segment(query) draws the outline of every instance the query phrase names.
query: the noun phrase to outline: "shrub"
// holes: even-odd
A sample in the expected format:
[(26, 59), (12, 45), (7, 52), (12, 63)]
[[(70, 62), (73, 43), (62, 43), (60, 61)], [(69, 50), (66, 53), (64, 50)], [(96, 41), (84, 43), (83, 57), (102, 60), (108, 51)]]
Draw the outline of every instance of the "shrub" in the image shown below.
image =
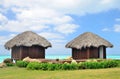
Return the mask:
[(56, 64), (52, 64), (51, 62), (51, 64), (49, 63), (47, 67), (48, 70), (55, 70), (56, 68), (54, 67), (58, 66)]
[(7, 66), (15, 66), (15, 64), (13, 63), (6, 63)]
[(16, 64), (14, 64), (12, 59), (11, 58), (7, 58), (5, 59), (4, 59), (3, 63), (7, 64), (5, 65), (8, 66), (14, 66)]
[(40, 68), (40, 63), (36, 62), (31, 62), (27, 65), (27, 69), (35, 70), (39, 70)]
[(50, 70), (51, 71), (56, 70), (60, 70), (62, 65), (62, 64), (55, 63), (57, 64), (49, 63), (42, 63), (34, 62), (30, 62), (27, 67), (27, 69), (36, 70)]
[(103, 65), (103, 68), (107, 68), (116, 67), (118, 66), (118, 62), (114, 60), (105, 60), (100, 63)]
[(120, 60), (116, 59), (118, 60), (114, 60), (118, 63), (118, 67), (120, 67)]
[(16, 65), (19, 67), (28, 67), (26, 66), (30, 63), (26, 61), (20, 61), (22, 60), (18, 61), (17, 60)]
[(71, 63), (70, 66), (70, 70), (75, 70), (79, 69), (79, 65), (75, 63)]
[(65, 70), (70, 70), (70, 64), (66, 62), (63, 64), (62, 63), (62, 68), (60, 69)]
[(78, 65), (78, 69), (85, 69), (82, 67), (82, 63), (84, 62), (79, 62)]
[(55, 70), (61, 70), (62, 66), (63, 65), (58, 63), (56, 64), (55, 65)]
[(64, 70), (74, 70), (79, 69), (78, 66), (79, 68), (78, 64), (74, 63), (69, 64), (71, 63), (65, 63), (61, 65), (61, 69)]
[(52, 64), (49, 63), (47, 67), (48, 70), (61, 70), (62, 68), (62, 64), (58, 63), (53, 64), (51, 63)]
[(49, 63), (40, 63), (40, 69), (43, 70), (48, 70), (48, 67), (47, 67)]
[(95, 68), (95, 63), (91, 62), (85, 62), (81, 63), (82, 70), (83, 69), (91, 69)]
[(109, 68), (118, 66), (118, 62), (114, 60), (106, 60), (99, 62), (93, 61), (85, 62), (81, 62), (77, 64), (75, 63), (69, 63), (65, 62), (64, 64), (56, 63), (55, 64), (51, 63), (43, 63), (35, 62), (31, 62), (27, 65), (27, 69), (36, 70), (51, 70), (49, 71), (58, 70), (70, 70), (85, 69), (94, 69), (105, 68)]
[(13, 63), (13, 60), (10, 58), (6, 58), (6, 60), (5, 58), (3, 62), (6, 63)]
[(35, 62), (31, 62), (27, 65), (27, 69), (36, 70), (48, 70), (47, 65), (48, 67), (48, 63), (43, 63)]
[(90, 62), (84, 62), (79, 64), (79, 69), (94, 69), (105, 68), (109, 68), (118, 66), (118, 63), (114, 60), (103, 60), (105, 61), (97, 62), (92, 62), (94, 61)]

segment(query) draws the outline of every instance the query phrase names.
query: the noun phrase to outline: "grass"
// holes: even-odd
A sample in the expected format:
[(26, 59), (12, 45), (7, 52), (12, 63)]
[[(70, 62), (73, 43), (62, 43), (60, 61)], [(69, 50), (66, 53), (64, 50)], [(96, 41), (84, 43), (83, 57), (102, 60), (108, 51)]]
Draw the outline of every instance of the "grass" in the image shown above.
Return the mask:
[(28, 70), (24, 68), (12, 67), (8, 67), (6, 68), (0, 68), (0, 79), (120, 79), (120, 68), (116, 68), (102, 69), (94, 69), (82, 70), (66, 71), (48, 71), (32, 70)]

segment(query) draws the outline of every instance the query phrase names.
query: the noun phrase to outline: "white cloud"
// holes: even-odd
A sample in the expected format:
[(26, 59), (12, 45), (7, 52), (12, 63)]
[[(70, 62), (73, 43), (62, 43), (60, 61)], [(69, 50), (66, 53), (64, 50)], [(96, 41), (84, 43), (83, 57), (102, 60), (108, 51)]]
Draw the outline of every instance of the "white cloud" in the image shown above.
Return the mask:
[[(65, 54), (69, 54), (67, 49), (65, 49), (65, 45), (67, 41), (66, 42), (65, 38), (66, 40), (65, 35), (57, 33), (49, 32), (43, 32), (38, 34), (44, 37), (50, 41), (52, 45), (52, 48), (50, 48), (46, 50), (46, 54), (57, 54), (60, 53), (58, 54), (62, 53), (61, 54), (65, 52), (67, 53)], [(50, 52), (47, 52), (48, 51)]]
[(12, 38), (16, 36), (16, 34), (10, 34), (9, 36)]
[[(120, 1), (118, 0), (98, 0), (100, 1), (96, 0), (19, 0), (21, 1), (15, 0), (14, 1), (12, 0), (13, 1), (7, 0), (1, 0), (2, 4), (5, 8), (17, 6), (17, 8), (28, 9), (30, 8), (34, 10), (34, 9), (39, 8), (37, 9), (45, 8), (54, 10), (61, 13), (77, 14), (89, 13), (93, 13), (96, 12), (94, 13), (105, 11), (110, 9), (119, 8), (120, 10), (120, 4), (119, 6)], [(89, 10), (88, 8), (89, 6)]]
[(120, 18), (116, 18), (115, 21), (120, 22)]
[(110, 31), (116, 32), (120, 32), (120, 24), (116, 24), (112, 27), (108, 28), (103, 28), (102, 31), (107, 32), (112, 32)]
[(109, 28), (106, 28), (102, 29), (102, 31), (107, 32), (107, 31), (111, 31), (111, 29)]
[(62, 39), (58, 39), (54, 40), (51, 40), (52, 44), (55, 43), (53, 44), (62, 43), (60, 44), (66, 43), (66, 40)]
[(115, 21), (116, 22), (112, 27), (106, 28), (104, 28), (101, 30), (107, 32), (105, 31), (109, 32), (107, 31), (112, 32), (110, 31), (116, 32), (120, 32), (120, 18), (116, 18)]
[[(69, 24), (73, 22), (74, 21), (72, 17), (67, 15), (64, 15), (51, 9), (37, 9), (31, 10), (33, 9), (27, 10), (20, 10), (20, 11), (17, 9), (18, 10), (14, 9), (15, 12), (17, 12), (16, 15), (16, 20), (9, 20), (7, 23), (0, 27), (0, 30), (4, 30), (14, 32), (22, 32), (28, 30), (39, 31), (47, 29), (46, 32), (49, 28), (49, 30), (53, 30), (54, 31), (53, 27), (52, 29), (50, 25), (52, 25), (54, 27), (60, 26), (62, 24)], [(74, 25), (75, 27), (75, 24)]]
[[(60, 55), (69, 54), (70, 55), (71, 54), (71, 50), (70, 49), (66, 49), (65, 46), (65, 44), (61, 43), (62, 44), (58, 43), (60, 44), (51, 44), (53, 45), (52, 48), (46, 50), (46, 54), (55, 54), (57, 55), (62, 54)], [(53, 52), (53, 50), (54, 50), (54, 51)], [(47, 52), (48, 51), (50, 52)]]
[[(8, 35), (0, 36), (0, 46), (3, 46), (2, 48), (4, 47), (4, 45), (6, 42), (16, 36), (16, 34), (12, 34), (12, 33)], [(2, 49), (2, 50), (4, 50)]]
[[(119, 8), (120, 9), (119, 1), (120, 3), (120, 1), (116, 0), (98, 0), (100, 1), (94, 0), (86, 0), (88, 1), (84, 0), (61, 0), (59, 1), (53, 0), (53, 4), (51, 4), (52, 8), (55, 7), (54, 9), (61, 11), (65, 13), (71, 14), (84, 15), (88, 13), (97, 13), (105, 11), (116, 8), (118, 9)], [(89, 10), (88, 8), (89, 6)]]
[(43, 18), (48, 19), (46, 18), (50, 19), (49, 18), (60, 16), (59, 15), (55, 10), (47, 8), (33, 8), (35, 9), (30, 8), (29, 10), (23, 10), (19, 12), (21, 13), (17, 14), (17, 18), (19, 19), (23, 19), (21, 20), (26, 19), (34, 19), (32, 20), (36, 19), (34, 20), (39, 19), (37, 20), (41, 19), (45, 19)]
[[(0, 30), (3, 30), (10, 29), (11, 32), (19, 32), (24, 31), (28, 29), (28, 30), (39, 31), (49, 28), (49, 25), (52, 25), (57, 28), (61, 28), (59, 27), (63, 24), (68, 26), (68, 25), (70, 26), (73, 21), (74, 23), (74, 18), (69, 15), (71, 14), (76, 15), (80, 15), (80, 16), (91, 13), (97, 13), (110, 10), (111, 9), (120, 9), (120, 4), (119, 6), (120, 1), (118, 0), (84, 0), (11, 0), (1, 0), (0, 3), (0, 5), (3, 7), (0, 7), (0, 11), (4, 11), (2, 12), (5, 13), (9, 10), (10, 10), (15, 14), (16, 20), (10, 20), (5, 24), (1, 26), (0, 25)], [(67, 31), (69, 32), (61, 32), (66, 34), (68, 33), (71, 33), (76, 30), (73, 28), (74, 29)], [(6, 17), (2, 15), (2, 18), (7, 19), (7, 17)], [(56, 30), (60, 32), (62, 31), (60, 30)], [(74, 26), (77, 26), (75, 23)], [(15, 29), (18, 28), (19, 28), (19, 30)], [(88, 8), (89, 6), (89, 10)], [(4, 22), (6, 22), (5, 20)], [(72, 25), (73, 27), (73, 24)]]
[(53, 18), (52, 17), (52, 21), (51, 22), (56, 25), (68, 23), (72, 23), (70, 22), (74, 21), (72, 17), (71, 16), (63, 15), (65, 16), (61, 16)]
[[(96, 13), (106, 11), (112, 9), (120, 9), (120, 4), (119, 6), (120, 1), (118, 0), (99, 0), (101, 1), (94, 0), (90, 0), (86, 2), (86, 0), (18, 0), (11, 0), (13, 1), (7, 0), (1, 0), (0, 3), (2, 7), (0, 9), (1, 12), (2, 10), (7, 12), (7, 10), (11, 10), (15, 15), (16, 19), (14, 20), (9, 20), (6, 22), (7, 17), (3, 16), (1, 17), (5, 19), (4, 23), (3, 21), (1, 22), (5, 24), (4, 25), (0, 26), (0, 30), (4, 30), (14, 32), (21, 32), (27, 30), (39, 31), (47, 29), (48, 31), (48, 28), (51, 29), (50, 26), (54, 26), (56, 31), (67, 34), (75, 32), (76, 27), (78, 27), (79, 26), (73, 23), (74, 22), (74, 18), (70, 16), (70, 14), (77, 15), (84, 15), (90, 13)], [(66, 31), (66, 26), (68, 29), (68, 26), (71, 28)], [(65, 25), (65, 27), (64, 28), (61, 26)], [(54, 28), (52, 28), (53, 32), (54, 30)], [(56, 29), (59, 28), (61, 29)], [(89, 10), (88, 8), (89, 6)], [(5, 13), (4, 11), (3, 13)], [(71, 24), (72, 22), (73, 24)], [(10, 30), (7, 30), (8, 29)]]
[(4, 17), (4, 15), (0, 13), (0, 25), (4, 25), (8, 20), (6, 17), (5, 15)]
[(10, 36), (0, 36), (0, 45), (4, 45), (7, 41), (11, 39), (13, 36), (9, 35)]
[(61, 33), (65, 34), (69, 34), (75, 32), (75, 30), (80, 26), (73, 24), (62, 24), (60, 25), (56, 27), (55, 26), (55, 30)]
[(120, 25), (118, 24), (117, 23), (114, 27), (114, 31), (116, 32), (120, 32)]
[(5, 38), (6, 37), (0, 36), (0, 41), (1, 39), (0, 45), (2, 45), (5, 41), (4, 42)]
[(120, 17), (118, 18), (117, 18), (114, 20), (118, 23), (116, 25), (115, 23), (113, 27), (115, 32), (120, 32)]
[(40, 35), (51, 40), (52, 39), (64, 39), (64, 36), (60, 34), (49, 32), (43, 32), (38, 34)]
[[(46, 29), (50, 28), (49, 27), (45, 25), (43, 25), (36, 21), (28, 21), (30, 20), (23, 21), (25, 20), (21, 21), (19, 21), (15, 20), (17, 21), (12, 20), (10, 21), (9, 21), (5, 24), (0, 27), (0, 30), (2, 30), (13, 32), (22, 32), (27, 30), (40, 31)], [(10, 30), (8, 30), (8, 29), (9, 29)]]

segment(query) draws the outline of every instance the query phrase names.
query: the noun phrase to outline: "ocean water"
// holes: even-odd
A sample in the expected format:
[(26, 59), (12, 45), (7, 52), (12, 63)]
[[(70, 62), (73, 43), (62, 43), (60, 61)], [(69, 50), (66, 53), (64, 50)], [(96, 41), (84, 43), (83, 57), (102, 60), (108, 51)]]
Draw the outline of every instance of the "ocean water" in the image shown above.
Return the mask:
[[(70, 55), (46, 55), (45, 58), (48, 59), (55, 59), (59, 58), (60, 59), (64, 59), (68, 57), (70, 57)], [(0, 63), (4, 61), (3, 60), (7, 58), (11, 58), (11, 56), (0, 56)]]
[[(68, 57), (70, 57), (70, 55), (46, 55), (46, 57), (44, 58), (49, 59), (55, 59), (59, 58), (60, 59), (64, 59)], [(11, 56), (0, 56), (0, 63), (4, 61), (3, 60), (7, 58), (11, 58)], [(107, 59), (120, 59), (120, 56), (107, 56)]]

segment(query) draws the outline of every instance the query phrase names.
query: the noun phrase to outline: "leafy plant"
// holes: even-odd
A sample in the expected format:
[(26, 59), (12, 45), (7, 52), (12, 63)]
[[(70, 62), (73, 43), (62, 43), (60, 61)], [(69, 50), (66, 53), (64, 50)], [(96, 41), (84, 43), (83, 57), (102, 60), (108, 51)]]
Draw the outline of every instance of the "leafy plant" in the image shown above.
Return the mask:
[(116, 66), (118, 66), (118, 62), (114, 60), (106, 60), (101, 62), (104, 68), (118, 67)]
[(63, 65), (58, 63), (56, 64), (55, 65), (55, 70), (61, 70), (62, 66)]
[(48, 70), (48, 67), (47, 67), (49, 63), (40, 63), (40, 67), (42, 68), (39, 69), (44, 70)]
[(36, 70), (47, 70), (51, 71), (56, 70), (71, 70), (86, 69), (93, 69), (106, 68), (117, 67), (118, 65), (118, 61), (112, 60), (105, 60), (98, 62), (94, 61), (90, 61), (77, 63), (68, 63), (66, 62), (62, 64), (58, 63), (43, 63), (35, 62), (31, 62), (28, 64), (29, 63), (25, 64), (27, 63), (22, 61), (16, 62), (18, 63), (20, 67), (26, 67), (27, 65), (27, 69)]
[(97, 62), (92, 62), (94, 61), (90, 62), (84, 62), (80, 64), (79, 65), (79, 69), (94, 69), (105, 68), (109, 68), (118, 66), (118, 63), (114, 60), (103, 60), (105, 61)]
[(10, 58), (6, 58), (6, 60), (5, 58), (3, 62), (6, 63), (13, 63), (13, 60)]
[(56, 64), (52, 64), (51, 62), (51, 64), (49, 63), (47, 67), (48, 70), (55, 70)]
[(35, 62), (31, 62), (27, 65), (27, 69), (36, 70), (48, 70), (47, 65), (48, 67), (48, 63), (43, 63)]
[(36, 62), (31, 62), (27, 65), (27, 69), (35, 70), (39, 70), (40, 68), (40, 63)]
[(28, 67), (26, 66), (30, 63), (26, 61), (22, 61), (20, 60), (16, 62), (16, 65), (19, 67)]
[(13, 63), (6, 63), (6, 65), (10, 67), (11, 66), (15, 66), (15, 64)]
[(11, 58), (7, 58), (5, 59), (4, 59), (3, 63), (7, 64), (5, 65), (8, 66), (14, 66), (16, 64), (14, 64), (12, 59)]

